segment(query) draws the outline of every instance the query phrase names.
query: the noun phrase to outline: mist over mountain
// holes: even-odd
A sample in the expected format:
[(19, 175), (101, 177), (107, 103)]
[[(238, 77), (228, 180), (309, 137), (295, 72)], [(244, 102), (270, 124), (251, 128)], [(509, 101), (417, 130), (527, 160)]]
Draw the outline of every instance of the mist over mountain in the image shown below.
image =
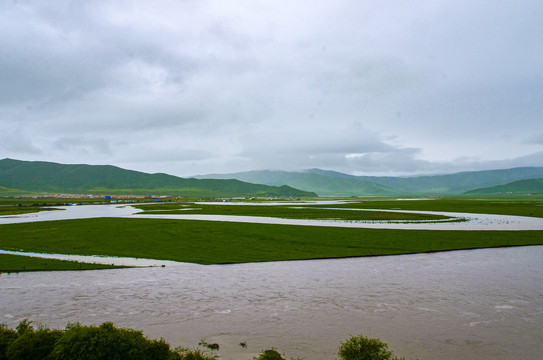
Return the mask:
[[(525, 167), (481, 171), (463, 172), (451, 174), (401, 177), (356, 176), (339, 172), (319, 169), (311, 169), (300, 171), (263, 170), (226, 174), (211, 174), (198, 176), (191, 178), (182, 178), (162, 173), (150, 174), (107, 165), (63, 164), (50, 162), (3, 159), (0, 163), (0, 193), (5, 194), (38, 193), (79, 193), (100, 194), (104, 193), (125, 194), (155, 194), (190, 197), (294, 196), (298, 197), (319, 196), (378, 196), (411, 195), (443, 195), (509, 193), (538, 193), (541, 179), (543, 175), (543, 167)], [(537, 180), (522, 182), (517, 181), (533, 179)]]
[(310, 169), (298, 172), (274, 171), (268, 170), (244, 172), (228, 174), (213, 174), (200, 176), (196, 178), (207, 179), (236, 179), (253, 183), (272, 185), (287, 185), (308, 191), (314, 192), (321, 196), (358, 196), (381, 195), (452, 195), (461, 194), (476, 189), (502, 185), (519, 180), (538, 178), (543, 177), (543, 167), (520, 167), (518, 168), (464, 172), (442, 175), (432, 175), (405, 177), (356, 176), (334, 171), (318, 169)]

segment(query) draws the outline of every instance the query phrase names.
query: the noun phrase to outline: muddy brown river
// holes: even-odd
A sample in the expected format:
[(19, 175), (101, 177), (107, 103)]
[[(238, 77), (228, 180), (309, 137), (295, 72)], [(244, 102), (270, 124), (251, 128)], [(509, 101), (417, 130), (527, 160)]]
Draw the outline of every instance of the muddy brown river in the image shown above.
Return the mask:
[[(539, 359), (543, 350), (543, 246), (534, 246), (367, 258), (261, 263), (211, 266), (180, 264), (163, 267), (71, 272), (43, 272), (0, 275), (0, 322), (14, 327), (24, 318), (53, 327), (63, 328), (68, 322), (79, 321), (85, 325), (113, 321), (119, 326), (141, 329), (150, 337), (163, 337), (173, 345), (194, 346), (202, 339), (220, 344), (221, 359), (250, 359), (252, 355), (272, 346), (292, 357), (318, 360), (335, 359), (339, 342), (355, 334), (382, 338), (397, 355), (409, 358), (432, 359)], [(247, 348), (239, 347), (239, 342), (247, 342)]]

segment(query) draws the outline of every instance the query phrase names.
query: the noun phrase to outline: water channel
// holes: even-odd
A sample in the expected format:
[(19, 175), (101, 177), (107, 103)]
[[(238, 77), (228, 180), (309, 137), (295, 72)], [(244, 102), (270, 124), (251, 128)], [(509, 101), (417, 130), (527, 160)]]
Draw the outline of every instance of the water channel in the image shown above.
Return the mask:
[[(398, 229), (439, 230), (464, 230), (469, 231), (502, 230), (506, 231), (517, 230), (543, 230), (543, 218), (517, 216), (436, 211), (385, 210), (379, 209), (338, 209), (336, 210), (373, 211), (426, 214), (447, 216), (452, 218), (466, 220), (459, 222), (448, 222), (438, 221), (434, 222), (420, 221), (355, 221), (333, 220), (312, 220), (249, 216), (211, 215), (189, 214), (160, 214), (156, 215), (140, 214), (142, 210), (126, 205), (90, 205), (88, 206), (63, 206), (55, 207), (56, 210), (9, 216), (0, 216), (0, 225), (5, 224), (46, 221), (107, 217), (155, 218), (185, 220), (219, 221), (272, 224), (336, 227)], [(300, 206), (308, 203), (268, 203), (267, 206), (280, 205)], [(329, 205), (338, 202), (326, 201), (312, 203), (315, 204)]]
[[(51, 327), (62, 328), (69, 322), (78, 321), (84, 324), (98, 324), (111, 320), (119, 326), (139, 329), (152, 338), (162, 337), (175, 346), (196, 346), (200, 340), (220, 343), (222, 360), (249, 359), (261, 350), (274, 346), (288, 356), (316, 360), (335, 359), (339, 342), (359, 333), (384, 340), (397, 355), (421, 359), (538, 359), (543, 350), (543, 246), (532, 246), (365, 258), (279, 262), (207, 266), (168, 262), (165, 267), (139, 268), (73, 272), (39, 272), (0, 275), (0, 322), (13, 327), (25, 318)], [(26, 221), (62, 216), (66, 218), (100, 217), (107, 213), (106, 208), (84, 206), (70, 209), (10, 218)], [(124, 207), (120, 216), (135, 216), (132, 208)], [(247, 342), (247, 348), (239, 347), (239, 342)]]
[[(381, 338), (396, 354), (410, 358), (431, 359), (539, 359), (543, 350), (543, 246), (500, 249), (486, 249), (425, 254), (366, 258), (243, 264), (216, 266), (181, 264), (174, 266), (74, 272), (43, 272), (0, 275), (0, 321), (13, 327), (24, 318), (53, 327), (63, 328), (68, 322), (79, 321), (85, 324), (96, 324), (112, 320), (119, 326), (141, 329), (151, 337), (163, 337), (173, 345), (195, 346), (201, 340), (220, 343), (222, 359), (247, 359), (261, 350), (274, 346), (291, 357), (319, 360), (334, 359), (340, 341), (358, 333)], [(248, 342), (246, 350), (239, 346), (239, 342)]]

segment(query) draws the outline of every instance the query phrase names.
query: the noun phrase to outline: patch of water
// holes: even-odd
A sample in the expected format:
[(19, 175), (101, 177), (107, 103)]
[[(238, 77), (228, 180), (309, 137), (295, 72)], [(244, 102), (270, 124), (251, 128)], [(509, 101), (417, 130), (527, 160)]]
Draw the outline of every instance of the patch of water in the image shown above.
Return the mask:
[[(196, 346), (200, 340), (219, 343), (223, 360), (241, 359), (273, 346), (291, 357), (319, 360), (335, 359), (339, 342), (355, 334), (382, 338), (397, 355), (409, 358), (454, 360), (459, 359), (538, 359), (543, 349), (543, 266), (543, 246), (534, 246), (367, 258), (280, 262), (209, 266), (191, 265), (76, 272), (20, 273), (0, 276), (1, 321), (13, 327), (26, 318), (52, 327), (63, 328), (68, 322), (79, 321), (86, 325), (113, 321), (119, 326), (141, 329), (152, 338), (163, 337), (173, 345)], [(247, 342), (247, 348), (239, 347), (239, 342)]]
[(481, 230), (495, 231), (500, 230), (506, 231), (525, 230), (543, 230), (543, 218), (522, 217), (518, 216), (462, 213), (418, 211), (415, 213), (442, 215), (457, 219), (463, 219), (466, 221), (446, 222), (440, 222), (436, 221), (428, 222), (412, 221), (414, 222), (372, 221), (328, 220), (318, 220), (290, 219), (266, 217), (250, 216), (216, 215), (186, 214), (135, 214), (131, 217), (140, 218), (215, 221), (268, 224), (331, 227), (358, 228), (391, 229), (436, 230), (462, 230), (466, 231)]
[(0, 224), (6, 224), (21, 223), (43, 221), (51, 221), (75, 219), (97, 218), (104, 217), (122, 217), (131, 215), (143, 211), (128, 205), (82, 205), (80, 206), (62, 206), (54, 207), (52, 208), (64, 210), (62, 211), (43, 211), (35, 213), (31, 213), (16, 215), (4, 216), (0, 216)]
[[(453, 219), (464, 219), (465, 221), (444, 222), (440, 221), (404, 221), (400, 222), (388, 221), (360, 221), (287, 219), (267, 217), (218, 215), (178, 214), (138, 214), (143, 211), (132, 206), (106, 205), (90, 205), (88, 206), (74, 206), (57, 207), (65, 211), (45, 211), (36, 213), (6, 216), (0, 216), (0, 224), (22, 223), (27, 222), (109, 217), (159, 218), (164, 219), (216, 221), (292, 225), (338, 227), (363, 228), (396, 229), (441, 230), (543, 230), (543, 218), (501, 215), (429, 211), (370, 209), (342, 209), (345, 210), (394, 212), (439, 215), (447, 216)], [(322, 201), (318, 204), (332, 203), (330, 201)]]

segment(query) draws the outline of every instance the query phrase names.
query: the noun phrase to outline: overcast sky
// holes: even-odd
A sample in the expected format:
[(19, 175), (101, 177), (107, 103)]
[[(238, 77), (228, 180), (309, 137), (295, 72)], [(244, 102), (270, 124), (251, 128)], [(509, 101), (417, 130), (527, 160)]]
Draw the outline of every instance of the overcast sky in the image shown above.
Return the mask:
[(540, 0), (506, 1), (375, 0), (247, 1), (19, 1), (0, 1), (0, 158), (112, 165), (148, 172), (164, 172), (181, 176), (266, 169), (296, 170), (316, 167), (360, 175), (408, 175), (523, 166), (543, 166), (543, 4)]

